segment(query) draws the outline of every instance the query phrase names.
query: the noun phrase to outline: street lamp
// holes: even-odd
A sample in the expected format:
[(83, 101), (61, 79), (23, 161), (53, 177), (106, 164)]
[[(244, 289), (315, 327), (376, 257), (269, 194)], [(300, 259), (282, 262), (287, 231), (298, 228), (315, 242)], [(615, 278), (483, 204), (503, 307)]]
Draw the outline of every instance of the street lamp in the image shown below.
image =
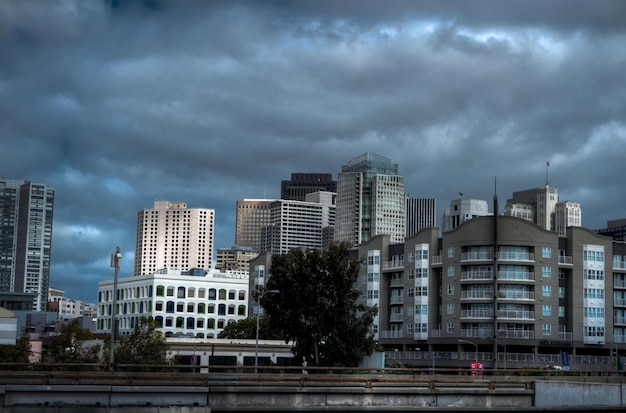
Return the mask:
[(256, 337), (255, 360), (255, 366), (254, 373), (257, 374), (258, 372), (258, 358), (259, 336), (259, 323), (260, 315), (261, 301), (264, 296), (269, 293), (273, 293), (277, 294), (281, 292), (278, 290), (267, 290), (257, 296), (257, 300), (258, 304), (256, 320)]
[(498, 354), (498, 346), (502, 346), (504, 350), (504, 368), (506, 371), (507, 367), (507, 350), (506, 345), (507, 344), (498, 342), (496, 339), (490, 339), (495, 342), (496, 348), (495, 360), (494, 367), (495, 365), (494, 370), (497, 370)]
[(115, 253), (111, 254), (111, 265), (114, 269), (114, 278), (112, 302), (111, 317), (111, 330), (110, 345), (109, 370), (110, 372), (114, 371), (114, 353), (116, 337), (116, 322), (117, 291), (119, 268), (119, 263), (121, 258), (120, 247), (116, 245), (116, 249)]
[(478, 346), (476, 343), (466, 340), (458, 340), (458, 342), (463, 343), (470, 344), (474, 346), (475, 346), (475, 362), (478, 362)]

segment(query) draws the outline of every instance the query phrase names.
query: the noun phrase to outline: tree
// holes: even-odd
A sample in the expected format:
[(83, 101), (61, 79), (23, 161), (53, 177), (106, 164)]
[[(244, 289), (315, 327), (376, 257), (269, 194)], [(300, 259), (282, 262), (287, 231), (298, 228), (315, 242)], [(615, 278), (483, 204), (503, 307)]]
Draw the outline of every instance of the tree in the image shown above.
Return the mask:
[[(0, 345), (0, 362), (2, 363), (21, 364), (30, 362), (31, 349), (29, 341), (27, 338), (23, 337), (16, 340), (16, 344), (6, 344)], [(3, 365), (1, 369), (8, 370), (21, 370), (23, 367), (12, 365)]]
[(90, 345), (87, 341), (94, 340), (94, 335), (90, 330), (79, 326), (78, 319), (73, 319), (61, 326), (59, 335), (52, 337), (48, 340), (46, 345), (47, 351), (44, 361), (56, 363), (96, 363), (100, 362), (100, 345)]
[(271, 324), (285, 332), (285, 341), (295, 341), (294, 355), (301, 363), (305, 358), (309, 366), (358, 366), (364, 357), (372, 353), (374, 346), (373, 337), (370, 333), (370, 328), (377, 311), (377, 307), (369, 307), (357, 303), (361, 293), (354, 287), (360, 272), (360, 260), (350, 258), (349, 244), (345, 243), (338, 245), (333, 245), (324, 251), (295, 249), (288, 253), (272, 257), (271, 276), (266, 285), (266, 290), (279, 290), (278, 294), (265, 294), (261, 304), (269, 316)]
[[(130, 334), (120, 336), (117, 344), (115, 348), (115, 364), (152, 365), (162, 365), (167, 363), (166, 352), (166, 344), (164, 335), (157, 330), (158, 326), (155, 320), (151, 317), (141, 317), (135, 325), (133, 330)], [(109, 335), (108, 340), (111, 340)]]
[[(256, 317), (248, 317), (248, 318), (233, 322), (227, 324), (223, 330), (219, 333), (218, 338), (239, 339), (256, 339)], [(259, 321), (259, 339), (283, 339), (283, 332), (272, 329), (268, 315), (262, 315)]]

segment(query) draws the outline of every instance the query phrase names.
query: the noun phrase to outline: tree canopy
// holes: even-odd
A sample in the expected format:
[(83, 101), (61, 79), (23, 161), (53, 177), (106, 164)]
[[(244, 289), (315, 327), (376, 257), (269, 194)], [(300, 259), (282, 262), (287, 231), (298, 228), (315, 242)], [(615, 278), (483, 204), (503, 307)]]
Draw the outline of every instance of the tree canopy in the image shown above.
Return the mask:
[[(256, 317), (249, 317), (235, 322), (231, 322), (226, 325), (223, 330), (219, 333), (218, 338), (239, 339), (256, 339)], [(270, 323), (269, 317), (263, 315), (259, 320), (259, 339), (282, 339), (284, 334), (280, 331), (276, 331)]]
[(364, 356), (371, 354), (374, 348), (373, 337), (370, 333), (370, 327), (378, 309), (358, 303), (360, 292), (354, 287), (360, 272), (360, 261), (350, 257), (349, 244), (333, 245), (326, 250), (313, 250), (295, 249), (286, 254), (272, 256), (271, 276), (266, 283), (266, 290), (279, 290), (277, 294), (265, 294), (261, 303), (272, 325), (283, 331), (285, 340), (295, 342), (294, 355), (301, 363), (305, 358), (309, 366), (358, 366)]
[(135, 325), (133, 330), (130, 334), (120, 336), (117, 344), (115, 348), (115, 364), (122, 364), (151, 365), (167, 364), (166, 353), (166, 344), (164, 335), (159, 331), (156, 321), (150, 317), (141, 317)]

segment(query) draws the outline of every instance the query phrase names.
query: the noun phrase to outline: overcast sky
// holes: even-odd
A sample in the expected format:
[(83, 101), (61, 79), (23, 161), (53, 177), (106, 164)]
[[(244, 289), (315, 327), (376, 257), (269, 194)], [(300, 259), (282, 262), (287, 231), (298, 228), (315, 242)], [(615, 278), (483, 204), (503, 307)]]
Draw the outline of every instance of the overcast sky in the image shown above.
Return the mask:
[(51, 285), (65, 290), (68, 297), (96, 302), (98, 281), (114, 278), (108, 257), (119, 244), (123, 254), (120, 276), (130, 276), (133, 266), (137, 210), (152, 207), (155, 199), (186, 202), (188, 206), (216, 210), (215, 248), (231, 247), (234, 242), (235, 203), (244, 198), (274, 198), (280, 196), (280, 181), (297, 172), (337, 173), (351, 159), (369, 150), (397, 162), (410, 196), (437, 199), (439, 226), (443, 208), (461, 192), (470, 198), (492, 200), (495, 177), (501, 207), (514, 191), (544, 186), (548, 161), (550, 183), (559, 190), (560, 199), (581, 203), (583, 226), (592, 229), (605, 227), (607, 220), (626, 218), (624, 176), (626, 160), (626, 2), (595, 0), (445, 1), (379, 0), (241, 1), (8, 0), (0, 2), (0, 177), (43, 182), (56, 188)]

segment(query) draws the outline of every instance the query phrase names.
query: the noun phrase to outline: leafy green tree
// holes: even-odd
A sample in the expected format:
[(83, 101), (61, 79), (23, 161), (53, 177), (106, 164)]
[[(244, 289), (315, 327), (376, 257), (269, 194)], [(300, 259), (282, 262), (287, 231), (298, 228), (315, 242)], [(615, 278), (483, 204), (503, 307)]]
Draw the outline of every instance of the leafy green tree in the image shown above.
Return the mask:
[(286, 254), (272, 256), (271, 276), (266, 285), (266, 290), (280, 290), (275, 294), (264, 294), (261, 304), (269, 316), (272, 325), (284, 331), (284, 340), (295, 342), (294, 355), (301, 363), (305, 358), (309, 366), (358, 366), (364, 357), (372, 353), (375, 343), (369, 329), (377, 312), (377, 307), (368, 307), (358, 303), (360, 292), (354, 287), (360, 272), (360, 261), (350, 257), (349, 245), (344, 243), (339, 245), (333, 245), (324, 251), (295, 249)]
[[(218, 338), (239, 339), (256, 339), (256, 317), (248, 317), (248, 318), (233, 322), (227, 324), (223, 330), (219, 333)], [(282, 332), (272, 329), (268, 315), (263, 315), (259, 320), (259, 339), (281, 339), (284, 337)]]
[[(145, 365), (163, 365), (167, 363), (166, 352), (167, 347), (164, 335), (158, 330), (158, 326), (155, 320), (151, 317), (141, 317), (130, 334), (120, 336), (115, 348), (115, 364), (122, 364)], [(107, 348), (110, 348), (110, 334), (104, 342), (108, 341)], [(141, 370), (152, 370), (149, 368), (138, 368)], [(105, 355), (108, 360), (108, 350)]]
[(95, 339), (93, 333), (88, 329), (80, 327), (77, 319), (73, 319), (62, 325), (58, 336), (51, 337), (46, 344), (46, 352), (44, 361), (54, 363), (99, 363), (100, 359), (99, 355), (101, 347), (98, 345), (92, 345), (87, 341)]
[(30, 359), (31, 351), (29, 340), (26, 338), (19, 338), (14, 345), (6, 344), (0, 345), (0, 363), (10, 363), (9, 365), (3, 364), (2, 369), (7, 370), (20, 370), (24, 368), (15, 364), (29, 363)]

